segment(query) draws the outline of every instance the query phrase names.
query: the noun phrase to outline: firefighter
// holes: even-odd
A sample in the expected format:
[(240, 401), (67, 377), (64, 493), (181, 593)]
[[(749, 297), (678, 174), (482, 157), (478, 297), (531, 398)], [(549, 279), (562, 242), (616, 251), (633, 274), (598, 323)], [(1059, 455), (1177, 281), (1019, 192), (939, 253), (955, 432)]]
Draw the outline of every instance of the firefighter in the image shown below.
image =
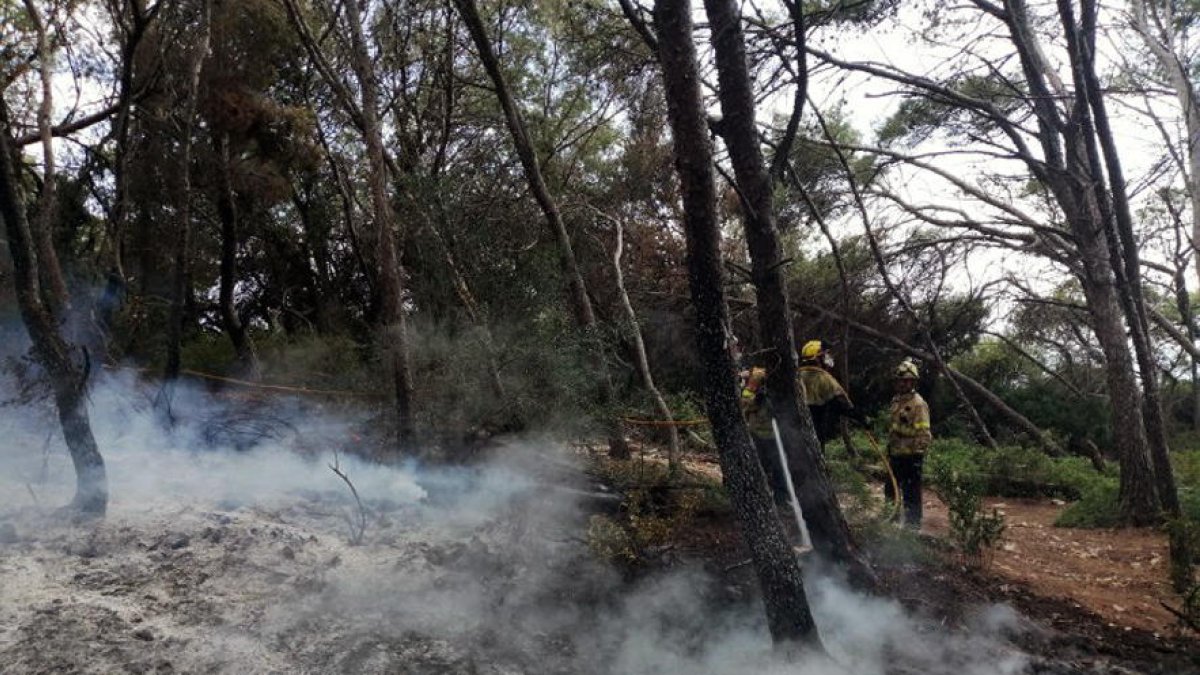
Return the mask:
[[(895, 394), (891, 402), (889, 432), (887, 449), (889, 462), (901, 493), (905, 525), (914, 529), (920, 529), (922, 517), (922, 471), (924, 456), (932, 441), (928, 403), (914, 390), (920, 374), (917, 367), (911, 360), (907, 359), (896, 368), (894, 382)], [(885, 484), (885, 494), (889, 501), (897, 498), (890, 482)]]
[(783, 474), (772, 424), (772, 418), (766, 395), (766, 385), (767, 371), (762, 367), (752, 367), (741, 372), (741, 408), (744, 416), (759, 459), (776, 503), (781, 504), (788, 502), (786, 480)]
[(830, 372), (834, 364), (833, 354), (818, 340), (811, 340), (803, 345), (801, 352), (801, 360), (798, 371), (798, 378), (813, 420), (815, 430), (822, 447), (839, 433), (839, 418), (846, 417), (854, 420), (862, 426), (867, 426), (865, 418), (853, 404), (842, 386)]

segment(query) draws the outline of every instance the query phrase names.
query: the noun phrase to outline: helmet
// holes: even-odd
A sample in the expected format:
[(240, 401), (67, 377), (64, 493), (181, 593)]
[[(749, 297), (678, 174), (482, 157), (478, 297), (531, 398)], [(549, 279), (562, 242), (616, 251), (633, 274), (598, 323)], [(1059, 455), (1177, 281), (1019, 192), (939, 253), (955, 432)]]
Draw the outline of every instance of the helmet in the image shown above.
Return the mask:
[(803, 345), (801, 352), (801, 359), (814, 359), (824, 350), (821, 341), (817, 340), (810, 340)]
[(906, 359), (897, 366), (894, 375), (896, 379), (919, 379), (919, 371), (917, 365), (910, 359)]

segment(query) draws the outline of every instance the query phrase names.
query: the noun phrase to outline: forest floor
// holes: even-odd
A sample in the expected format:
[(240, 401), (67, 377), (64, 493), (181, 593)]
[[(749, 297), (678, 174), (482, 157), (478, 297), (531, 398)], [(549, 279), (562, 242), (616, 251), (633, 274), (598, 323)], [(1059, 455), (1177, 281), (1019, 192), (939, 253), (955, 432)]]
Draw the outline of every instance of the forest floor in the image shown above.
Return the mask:
[[(1061, 500), (984, 498), (984, 508), (1003, 513), (1008, 528), (988, 564), (981, 567), (964, 564), (950, 551), (948, 509), (928, 488), (924, 496), (924, 522), (918, 539), (926, 542), (926, 555), (915, 555), (907, 550), (898, 558), (893, 551), (870, 551), (883, 578), (885, 591), (908, 608), (954, 623), (965, 608), (983, 603), (1000, 603), (1013, 607), (1038, 628), (1017, 641), (1025, 649), (1070, 662), (1082, 672), (1102, 672), (1113, 667), (1139, 673), (1200, 673), (1200, 636), (1181, 625), (1162, 605), (1180, 606), (1181, 602), (1168, 580), (1168, 545), (1165, 533), (1155, 528), (1090, 529), (1054, 527), (1056, 518), (1066, 506)], [(730, 523), (713, 523), (687, 535), (691, 552), (717, 551), (718, 565), (742, 556)], [(695, 455), (685, 465), (709, 476), (720, 476), (715, 459)]]

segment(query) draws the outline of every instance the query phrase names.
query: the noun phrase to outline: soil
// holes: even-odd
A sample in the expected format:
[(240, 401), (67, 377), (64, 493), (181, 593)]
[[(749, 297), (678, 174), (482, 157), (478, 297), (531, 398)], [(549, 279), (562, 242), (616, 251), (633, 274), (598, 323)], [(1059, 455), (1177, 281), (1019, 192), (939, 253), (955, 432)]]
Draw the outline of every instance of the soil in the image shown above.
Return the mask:
[[(1054, 522), (1066, 505), (1046, 500), (1016, 499), (985, 499), (985, 508), (997, 510), (1006, 517), (1007, 529), (1002, 543), (995, 553), (989, 570), (997, 577), (1026, 585), (1041, 595), (1068, 599), (1075, 606), (1088, 609), (1103, 619), (1110, 628), (1135, 629), (1161, 635), (1173, 635), (1181, 629), (1175, 618), (1162, 604), (1177, 607), (1180, 603), (1168, 580), (1168, 544), (1166, 534), (1154, 528), (1088, 529), (1055, 527)], [(926, 495), (924, 532), (944, 538), (949, 530), (946, 507), (934, 496)]]

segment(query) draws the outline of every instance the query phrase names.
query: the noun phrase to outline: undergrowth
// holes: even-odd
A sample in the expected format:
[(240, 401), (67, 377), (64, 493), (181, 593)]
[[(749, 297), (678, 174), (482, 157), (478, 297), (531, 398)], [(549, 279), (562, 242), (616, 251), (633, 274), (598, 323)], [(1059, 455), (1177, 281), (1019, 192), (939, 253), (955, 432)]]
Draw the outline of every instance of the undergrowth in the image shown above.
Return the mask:
[(718, 479), (699, 472), (684, 470), (672, 477), (664, 462), (644, 460), (614, 461), (597, 457), (590, 468), (593, 473), (623, 497), (620, 506), (614, 514), (597, 514), (590, 517), (586, 536), (588, 545), (594, 555), (630, 572), (659, 561), (672, 547), (672, 539), (686, 525), (703, 517), (729, 513), (730, 505), (726, 492)]

